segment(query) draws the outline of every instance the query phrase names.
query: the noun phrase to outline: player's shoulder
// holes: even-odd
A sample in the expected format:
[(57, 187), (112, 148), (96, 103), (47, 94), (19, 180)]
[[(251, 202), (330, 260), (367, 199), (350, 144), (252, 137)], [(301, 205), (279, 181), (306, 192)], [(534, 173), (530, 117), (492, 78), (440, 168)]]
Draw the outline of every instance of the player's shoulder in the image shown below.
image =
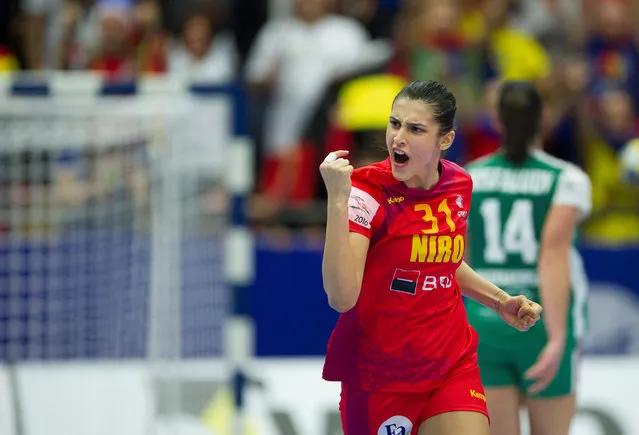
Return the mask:
[(466, 170), (472, 174), (473, 171), (484, 168), (498, 166), (502, 160), (502, 156), (500, 152), (495, 152), (481, 157), (469, 163), (465, 166)]
[(449, 160), (444, 159), (440, 159), (440, 162), (443, 168), (444, 168), (451, 171), (454, 175), (464, 177), (470, 177), (470, 175), (466, 169), (459, 165)]
[(575, 164), (555, 157), (541, 150), (537, 150), (533, 152), (532, 157), (545, 166), (558, 172), (559, 180), (564, 180), (571, 183), (577, 183), (590, 184), (590, 179), (585, 171)]
[(390, 165), (389, 161), (383, 161), (355, 169), (351, 177), (352, 187), (349, 202), (349, 215), (351, 220), (370, 229), (370, 224), (377, 214), (378, 210), (382, 209), (384, 185), (390, 183), (394, 178), (390, 169)]
[(442, 166), (443, 172), (445, 174), (455, 183), (467, 183), (472, 187), (472, 179), (471, 175), (468, 170), (457, 164), (451, 161), (445, 159), (441, 159), (440, 162)]
[(385, 159), (385, 160), (355, 169), (351, 177), (354, 184), (360, 185), (375, 190), (381, 190), (384, 185), (393, 184), (397, 183), (396, 179), (393, 177), (389, 159)]

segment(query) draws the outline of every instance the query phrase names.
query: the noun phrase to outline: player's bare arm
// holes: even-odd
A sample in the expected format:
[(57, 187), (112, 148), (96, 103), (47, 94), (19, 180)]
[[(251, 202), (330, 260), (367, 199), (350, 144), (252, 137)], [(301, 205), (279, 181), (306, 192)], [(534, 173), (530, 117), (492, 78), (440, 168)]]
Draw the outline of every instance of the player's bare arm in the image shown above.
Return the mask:
[(543, 390), (553, 379), (557, 373), (564, 350), (567, 332), (567, 322), (571, 289), (569, 257), (573, 242), (572, 237), (579, 220), (579, 211), (577, 207), (566, 205), (554, 205), (549, 211), (542, 233), (540, 254), (538, 266), (539, 274), (539, 288), (541, 301), (547, 309), (544, 318), (545, 327), (548, 334), (548, 342), (538, 359), (536, 364), (527, 371), (526, 375), (527, 379), (535, 379), (536, 383), (530, 387), (529, 392), (533, 393)]
[(322, 272), (324, 287), (330, 306), (339, 312), (344, 312), (353, 308), (357, 301), (360, 293), (369, 241), (364, 235), (349, 232), (348, 202), (352, 185), (351, 176), (353, 168), (346, 158), (348, 151), (338, 151), (328, 155), (326, 159), (320, 166), (320, 171), (326, 186), (328, 194), (326, 235), (322, 266)]
[(571, 289), (569, 258), (574, 231), (578, 223), (579, 212), (576, 207), (565, 205), (554, 205), (548, 213), (541, 238), (539, 264), (539, 283), (541, 302), (547, 307), (544, 318), (544, 322), (550, 341), (557, 340), (565, 342), (567, 315)]
[(511, 296), (492, 283), (487, 280), (473, 270), (466, 262), (462, 262), (456, 273), (456, 277), (462, 290), (462, 294), (498, 312), (508, 324), (520, 330), (525, 331), (534, 325), (540, 317), (542, 309), (540, 305), (529, 300), (524, 296)]

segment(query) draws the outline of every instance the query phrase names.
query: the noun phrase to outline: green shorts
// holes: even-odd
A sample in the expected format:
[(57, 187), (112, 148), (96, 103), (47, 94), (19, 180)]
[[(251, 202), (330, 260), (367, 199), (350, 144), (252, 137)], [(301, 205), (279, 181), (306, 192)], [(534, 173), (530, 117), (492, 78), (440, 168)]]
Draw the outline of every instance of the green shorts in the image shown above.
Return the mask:
[(534, 365), (546, 342), (538, 339), (532, 340), (526, 338), (524, 332), (516, 340), (496, 340), (493, 335), (490, 340), (482, 339), (482, 334), (479, 335), (478, 358), (482, 382), (485, 388), (512, 386), (517, 387), (524, 395), (532, 397), (557, 397), (575, 393), (580, 357), (578, 347), (571, 343), (567, 343), (557, 375), (547, 388), (536, 394), (528, 395), (527, 388), (535, 382), (524, 378), (526, 371)]

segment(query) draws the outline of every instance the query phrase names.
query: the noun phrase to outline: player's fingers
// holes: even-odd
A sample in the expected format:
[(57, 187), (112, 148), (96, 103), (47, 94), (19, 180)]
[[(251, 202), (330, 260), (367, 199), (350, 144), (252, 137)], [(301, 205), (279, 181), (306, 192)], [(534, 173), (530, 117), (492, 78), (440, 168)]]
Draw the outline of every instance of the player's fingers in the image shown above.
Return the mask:
[(341, 162), (345, 159), (339, 158), (335, 160), (331, 159), (323, 161), (320, 166), (320, 169), (324, 169), (333, 168), (336, 166), (339, 166), (340, 162)]
[(325, 157), (324, 162), (326, 163), (330, 163), (336, 160), (349, 154), (349, 151), (345, 150), (339, 150), (330, 153)]
[(520, 319), (514, 319), (511, 324), (513, 327), (522, 332), (526, 332), (529, 328), (526, 324), (525, 322)]
[(536, 314), (540, 314), (543, 310), (543, 308), (538, 303), (530, 301), (526, 301), (528, 302), (528, 307), (530, 311)]
[(347, 165), (339, 168), (340, 173), (346, 174), (349, 176), (351, 175), (354, 169), (352, 165)]
[(339, 158), (346, 156), (350, 153), (349, 152), (348, 150), (338, 150), (333, 152), (337, 155), (338, 159)]
[(520, 325), (522, 330), (528, 330), (535, 325), (538, 319), (536, 316), (532, 315), (527, 315), (520, 319), (519, 318)]
[(539, 380), (531, 385), (528, 389), (528, 393), (533, 394), (534, 394), (538, 393), (542, 391), (549, 385), (552, 380), (552, 377), (548, 376), (550, 377), (544, 377)]
[(533, 376), (527, 377), (527, 379), (531, 380), (535, 379), (536, 381), (528, 388), (528, 392), (533, 393), (537, 393), (543, 390), (551, 383), (554, 378), (557, 371), (556, 368), (550, 359), (545, 366), (540, 366), (540, 367), (537, 373), (533, 373)]
[(534, 379), (539, 379), (550, 376), (551, 378), (554, 374), (558, 365), (553, 358), (547, 357), (542, 356), (536, 363), (535, 365), (527, 370), (524, 375), (525, 379), (531, 380)]
[(517, 311), (517, 316), (520, 318), (526, 305), (526, 298), (521, 295), (514, 297), (518, 308)]
[(336, 160), (331, 162), (323, 162), (320, 166), (320, 171), (324, 173), (339, 172), (350, 165), (350, 161), (347, 159), (340, 158)]
[(519, 330), (523, 332), (527, 332), (533, 325), (534, 327), (534, 322), (521, 322), (521, 323), (518, 327)]
[(340, 169), (342, 168), (350, 165), (350, 161), (348, 159), (340, 158), (339, 159), (332, 163), (331, 166), (335, 168)]
[(521, 320), (527, 324), (533, 323), (540, 319), (539, 315), (533, 312), (526, 312), (521, 318)]
[(517, 315), (520, 318), (525, 318), (523, 317), (534, 315), (534, 313), (531, 307), (526, 304), (519, 308)]
[(525, 372), (525, 379), (531, 380), (535, 379), (539, 379), (547, 369), (549, 363), (543, 359), (541, 359), (534, 365)]
[(523, 319), (524, 318), (532, 318), (536, 320), (539, 319), (541, 311), (542, 311), (541, 306), (533, 302), (527, 301), (520, 308), (518, 311), (518, 317)]

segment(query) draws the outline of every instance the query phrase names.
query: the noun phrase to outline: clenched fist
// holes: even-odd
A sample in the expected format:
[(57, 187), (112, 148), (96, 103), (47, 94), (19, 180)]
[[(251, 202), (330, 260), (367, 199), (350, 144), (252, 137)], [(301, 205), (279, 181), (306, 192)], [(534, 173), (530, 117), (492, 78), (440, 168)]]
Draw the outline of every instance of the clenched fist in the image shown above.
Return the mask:
[(352, 185), (351, 180), (351, 175), (354, 168), (346, 158), (349, 152), (344, 150), (340, 150), (329, 154), (320, 166), (320, 172), (327, 190), (329, 200), (336, 201), (348, 201)]
[(542, 311), (542, 307), (538, 304), (529, 300), (524, 296), (521, 295), (516, 297), (505, 295), (503, 299), (499, 301), (498, 311), (502, 318), (510, 325), (521, 331), (526, 331), (532, 327), (540, 319), (540, 315)]

